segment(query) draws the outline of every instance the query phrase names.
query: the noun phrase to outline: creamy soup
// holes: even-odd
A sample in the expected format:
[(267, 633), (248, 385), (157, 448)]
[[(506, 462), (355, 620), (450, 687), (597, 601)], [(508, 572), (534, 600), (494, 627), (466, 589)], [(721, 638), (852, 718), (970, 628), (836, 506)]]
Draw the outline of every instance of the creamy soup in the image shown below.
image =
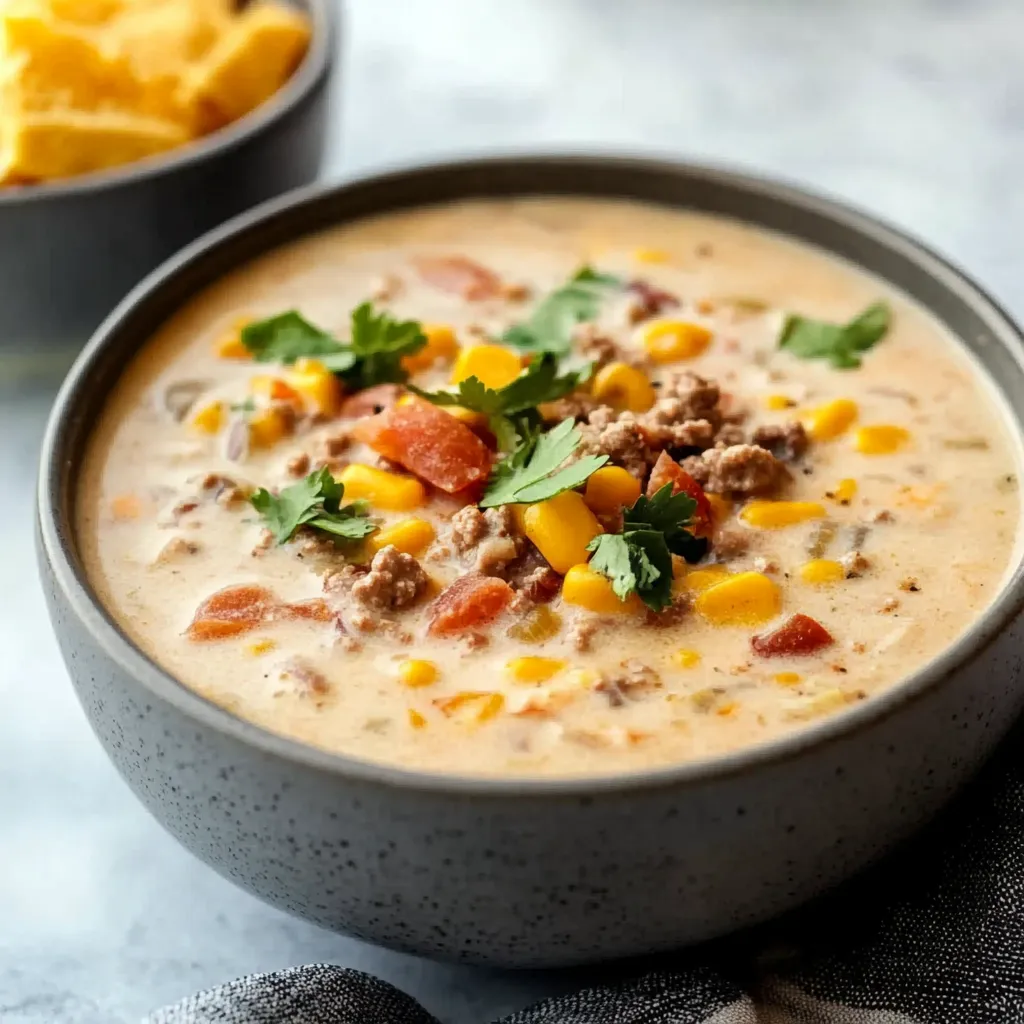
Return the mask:
[(883, 284), (811, 248), (729, 221), (629, 203), (527, 199), (425, 209), (344, 226), (268, 254), (208, 289), (168, 322), (126, 370), (95, 431), (78, 501), (80, 537), (90, 578), (110, 612), (143, 650), (191, 689), (260, 726), (326, 750), (421, 769), (492, 775), (606, 774), (704, 758), (773, 739), (884, 691), (947, 647), (993, 599), (1010, 562), (1018, 530), (1017, 450), (994, 389), (934, 320)]

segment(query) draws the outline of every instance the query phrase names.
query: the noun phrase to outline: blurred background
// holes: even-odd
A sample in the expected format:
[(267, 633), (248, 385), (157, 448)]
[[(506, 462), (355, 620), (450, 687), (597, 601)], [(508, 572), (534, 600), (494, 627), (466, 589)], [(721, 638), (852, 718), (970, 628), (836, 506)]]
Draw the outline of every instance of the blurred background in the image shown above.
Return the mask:
[[(1023, 193), (1018, 184), (1024, 161), (1024, 7), (1019, 0), (531, 0), (365, 0), (348, 4), (342, 72), (334, 96), (334, 138), (324, 177), (335, 180), (389, 164), (492, 150), (606, 150), (652, 152), (744, 166), (840, 195), (910, 230), (966, 267), (1021, 317)], [(36, 452), (61, 360), (29, 374), (0, 358), (0, 568), (0, 1014), (3, 1024), (122, 1024), (198, 988), (249, 972), (324, 959), (371, 970), (415, 995), (446, 1024), (481, 1022), (579, 982), (579, 976), (505, 975), (432, 965), (338, 938), (265, 907), (204, 868), (160, 830), (123, 786), (89, 732), (66, 680), (36, 582), (29, 531)]]

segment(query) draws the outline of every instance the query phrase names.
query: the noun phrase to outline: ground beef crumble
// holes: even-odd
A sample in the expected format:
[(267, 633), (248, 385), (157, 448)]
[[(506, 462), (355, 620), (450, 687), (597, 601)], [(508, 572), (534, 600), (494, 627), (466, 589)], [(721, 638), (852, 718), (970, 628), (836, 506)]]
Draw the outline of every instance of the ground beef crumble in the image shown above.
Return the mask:
[(323, 695), (329, 692), (330, 686), (325, 676), (304, 660), (298, 657), (290, 658), (282, 667), (281, 676), (282, 681), (294, 680), (298, 685), (299, 693), (310, 693), (318, 695)]
[(581, 442), (574, 455), (576, 459), (589, 455), (607, 455), (611, 463), (621, 466), (642, 480), (656, 456), (649, 444), (646, 434), (632, 413), (623, 413), (617, 417), (613, 410), (603, 405), (589, 415), (586, 423), (580, 426)]
[(594, 637), (597, 631), (597, 624), (590, 618), (579, 618), (572, 623), (568, 631), (568, 638), (575, 649), (580, 652), (587, 652), (591, 650)]
[(660, 401), (675, 400), (675, 419), (680, 422), (688, 420), (707, 420), (718, 430), (724, 419), (721, 403), (722, 397), (718, 384), (689, 371), (683, 371), (670, 376), (662, 385), (660, 391)]
[(711, 547), (715, 560), (719, 562), (725, 562), (743, 555), (748, 551), (751, 541), (749, 534), (744, 530), (736, 528), (720, 528), (715, 533)]
[(613, 362), (635, 363), (639, 361), (638, 354), (627, 350), (611, 338), (602, 333), (593, 323), (585, 322), (576, 326), (573, 331), (573, 341), (576, 349), (582, 357), (595, 363), (598, 368)]
[(627, 310), (627, 318), (630, 323), (638, 323), (656, 316), (665, 310), (679, 305), (679, 298), (673, 294), (658, 288), (643, 280), (634, 280), (627, 285), (627, 290), (631, 296)]
[(595, 409), (602, 408), (601, 404), (585, 393), (575, 393), (552, 402), (544, 404), (541, 408), (541, 414), (546, 424), (556, 424), (568, 418), (575, 420), (585, 420)]
[(795, 462), (807, 451), (809, 440), (803, 425), (797, 420), (778, 425), (767, 425), (759, 427), (752, 433), (752, 443), (771, 452), (776, 458), (784, 462)]
[(660, 676), (654, 669), (636, 659), (630, 659), (622, 664), (621, 671), (603, 678), (594, 689), (605, 696), (612, 707), (620, 707), (629, 701), (636, 699), (645, 693), (662, 685)]
[[(738, 425), (725, 422), (719, 387), (716, 383), (689, 372), (681, 372), (671, 376), (662, 384), (659, 398), (648, 412), (637, 414), (629, 411), (618, 413), (608, 406), (600, 406), (589, 410), (580, 428), (583, 440), (576, 455), (607, 455), (612, 463), (621, 466), (642, 479), (661, 451), (684, 449), (703, 451), (719, 443), (729, 447), (745, 441), (744, 431)], [(559, 411), (570, 411), (566, 405)]]
[(656, 612), (652, 609), (648, 608), (646, 612), (645, 621), (647, 625), (659, 628), (676, 626), (689, 614), (692, 604), (691, 596), (686, 593), (674, 594), (672, 602), (660, 612)]
[[(429, 580), (427, 575), (414, 557), (400, 551), (391, 544), (380, 550), (374, 557), (368, 570), (356, 576), (348, 575), (347, 579), (351, 581), (349, 589), (353, 597), (367, 607), (382, 610), (398, 610), (413, 604), (426, 590)], [(334, 576), (346, 577), (346, 571), (342, 571)]]
[(775, 490), (790, 478), (785, 465), (766, 449), (755, 445), (740, 444), (727, 447), (706, 450), (701, 455), (688, 457), (681, 463), (683, 468), (709, 492), (738, 497), (766, 494)]
[(515, 560), (523, 551), (526, 541), (519, 528), (511, 508), (507, 506), (484, 510), (474, 505), (467, 505), (453, 516), (451, 522), (451, 542), (456, 551), (464, 556), (475, 551), (474, 569), (486, 575), (501, 576), (509, 564)]

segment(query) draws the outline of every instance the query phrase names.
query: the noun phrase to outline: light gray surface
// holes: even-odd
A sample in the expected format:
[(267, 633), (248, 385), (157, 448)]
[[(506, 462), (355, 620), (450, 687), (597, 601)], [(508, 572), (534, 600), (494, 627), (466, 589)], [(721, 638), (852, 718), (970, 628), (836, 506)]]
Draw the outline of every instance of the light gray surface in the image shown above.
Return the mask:
[[(899, 4), (877, 0), (719, 0), (513, 0), (491, 5), (467, 0), (377, 0), (352, 6), (345, 95), (340, 105), (342, 156), (332, 163), (331, 176), (418, 157), (502, 148), (610, 147), (672, 152), (761, 168), (843, 195), (918, 233), (976, 273), (1019, 315), (1024, 201), (1017, 182), (1024, 162), (1024, 71), (1018, 58), (1024, 11), (1017, 0), (903, 0)], [(243, 973), (323, 959), (377, 972), (417, 997), (447, 1024), (478, 1023), (580, 979), (489, 974), (428, 964), (332, 936), (264, 907), (194, 861), (150, 820), (109, 767), (75, 703), (46, 622), (31, 553), (30, 512), (35, 453), (51, 386), (12, 386), (8, 364), (0, 397), (0, 804), (0, 1019), (6, 1024), (121, 1024), (194, 989)]]

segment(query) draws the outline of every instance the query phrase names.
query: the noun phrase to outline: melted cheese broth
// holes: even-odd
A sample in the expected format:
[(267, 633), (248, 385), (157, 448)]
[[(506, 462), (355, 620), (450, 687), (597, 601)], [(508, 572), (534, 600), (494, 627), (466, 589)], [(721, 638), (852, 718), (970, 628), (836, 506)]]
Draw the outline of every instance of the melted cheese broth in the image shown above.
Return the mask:
[[(769, 740), (886, 690), (944, 650), (994, 599), (1011, 562), (1018, 530), (1017, 450), (996, 392), (960, 348), (927, 315), (885, 285), (815, 250), (730, 221), (628, 203), (532, 199), (468, 203), (392, 215), (325, 232), (264, 256), (208, 289), (170, 320), (128, 367), (102, 415), (87, 455), (77, 507), (79, 536), (89, 576), (107, 609), (144, 652), (184, 684), (239, 716), (307, 744), (373, 761), (458, 774), (550, 776), (624, 772), (705, 758)], [(278, 621), (236, 638), (198, 644), (184, 635), (200, 602), (223, 586), (258, 582), (286, 602), (323, 597), (323, 576), (342, 556), (304, 555), (295, 543), (260, 551), (261, 522), (247, 502), (228, 508), (208, 500), (177, 519), (169, 510), (197, 492), (197, 480), (216, 472), (250, 486), (280, 487), (295, 482), (285, 466), (298, 452), (313, 452), (339, 425), (324, 423), (237, 463), (225, 457), (225, 435), (206, 436), (168, 416), (162, 399), (170, 385), (197, 380), (213, 395), (242, 402), (260, 366), (215, 356), (215, 343), (241, 317), (260, 318), (293, 308), (345, 338), (350, 312), (387, 276), (401, 284), (386, 306), (395, 316), (451, 325), (463, 342), (480, 329), (493, 336), (526, 316), (532, 302), (560, 285), (586, 260), (602, 271), (645, 280), (680, 297), (682, 305), (664, 315), (707, 325), (715, 337), (703, 354), (678, 366), (717, 380), (750, 413), (744, 427), (785, 421), (837, 397), (857, 402), (860, 424), (893, 424), (909, 430), (910, 442), (894, 454), (866, 455), (853, 450), (853, 432), (813, 445), (781, 498), (823, 503), (836, 531), (825, 557), (836, 559), (856, 544), (870, 563), (858, 577), (816, 587), (799, 575), (820, 522), (757, 531), (733, 516), (728, 526), (747, 535), (749, 550), (727, 560), (729, 570), (763, 570), (782, 590), (780, 622), (796, 611), (815, 617), (835, 636), (836, 644), (813, 657), (757, 658), (749, 639), (773, 626), (721, 627), (692, 612), (673, 626), (657, 629), (627, 615), (602, 618), (554, 599), (563, 630), (539, 646), (510, 639), (511, 614), (488, 629), (487, 646), (427, 637), (425, 606), (395, 613), (411, 644), (375, 632), (343, 645), (332, 622)], [(841, 371), (778, 351), (776, 341), (785, 310), (843, 323), (879, 297), (893, 304), (893, 327), (857, 370)], [(411, 261), (424, 254), (465, 255), (532, 290), (528, 301), (467, 302), (420, 281)], [(448, 518), (457, 505), (441, 501), (413, 512), (380, 512), (384, 523), (415, 515), (434, 521), (439, 539), (420, 561), (440, 586), (469, 568), (450, 551)], [(661, 683), (616, 706), (594, 683), (626, 666), (647, 666)], [(561, 659), (566, 666), (544, 684), (525, 684), (512, 678), (506, 663), (522, 655)], [(640, 348), (639, 335), (613, 297), (598, 321), (619, 343)], [(415, 689), (401, 684), (398, 666), (409, 657), (431, 660), (440, 671), (435, 682)], [(467, 692), (502, 695), (501, 710), (485, 715), (476, 699), (453, 709), (446, 699)], [(568, 627), (588, 617), (597, 625), (591, 651), (576, 651)], [(856, 494), (846, 506), (828, 497), (842, 478), (856, 480)], [(296, 657), (323, 677), (327, 688), (313, 688), (293, 670)], [(445, 386), (450, 370), (443, 368), (414, 378), (425, 387)], [(374, 464), (373, 454), (356, 446), (345, 457)], [(769, 409), (771, 395), (790, 399), (791, 409)], [(139, 500), (131, 516), (117, 502), (126, 494)], [(196, 550), (174, 554), (176, 537)]]

